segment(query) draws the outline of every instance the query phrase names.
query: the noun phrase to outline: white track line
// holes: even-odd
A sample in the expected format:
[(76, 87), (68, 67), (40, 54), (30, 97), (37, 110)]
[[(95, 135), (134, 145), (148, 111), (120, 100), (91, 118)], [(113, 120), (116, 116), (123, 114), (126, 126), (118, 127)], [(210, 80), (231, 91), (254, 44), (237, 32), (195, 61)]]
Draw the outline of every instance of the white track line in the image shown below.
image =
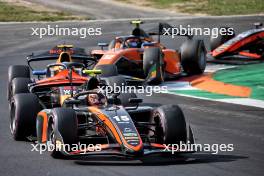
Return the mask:
[[(215, 19), (228, 18), (232, 18), (251, 17), (264, 17), (264, 14), (256, 14), (254, 15), (241, 15), (223, 16), (184, 16), (166, 17), (161, 17), (143, 18), (139, 18), (142, 20), (150, 20), (148, 21), (155, 20), (163, 20), (161, 21), (168, 20), (175, 20), (180, 19), (178, 20), (187, 19)], [(124, 18), (122, 19), (112, 19), (86, 20), (79, 20), (61, 21), (50, 22), (48, 21), (41, 21), (23, 22), (0, 22), (0, 25), (5, 24), (30, 24), (49, 23), (63, 23), (82, 22), (88, 23), (107, 22), (119, 22), (135, 20), (137, 18)]]
[(163, 93), (170, 94), (186, 97), (199, 99), (211, 101), (227, 103), (232, 104), (247, 106), (253, 107), (264, 108), (264, 102), (263, 100), (259, 100), (247, 98), (234, 98), (218, 99), (213, 99), (202, 97), (195, 96), (183, 94), (170, 92), (165, 92)]

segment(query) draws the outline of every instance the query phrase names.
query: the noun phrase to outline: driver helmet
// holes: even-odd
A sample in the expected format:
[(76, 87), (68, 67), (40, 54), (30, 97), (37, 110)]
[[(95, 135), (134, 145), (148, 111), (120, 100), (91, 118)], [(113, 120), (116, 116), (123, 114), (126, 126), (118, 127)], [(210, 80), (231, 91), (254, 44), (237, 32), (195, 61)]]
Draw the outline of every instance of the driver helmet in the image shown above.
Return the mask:
[(93, 93), (95, 94), (88, 94), (87, 98), (88, 102), (89, 105), (92, 106), (97, 106), (106, 104), (106, 100), (105, 96), (97, 94)]
[[(71, 56), (70, 53), (66, 52), (61, 52), (59, 56), (59, 58), (58, 58), (56, 63), (59, 63), (72, 62)], [(55, 66), (57, 67), (53, 67), (51, 71), (52, 71), (53, 74), (52, 75), (54, 76), (60, 72), (60, 71), (64, 70), (64, 67), (60, 66)]]
[(130, 39), (129, 38), (126, 42), (128, 48), (140, 48), (141, 47), (141, 43), (140, 39), (134, 38)]

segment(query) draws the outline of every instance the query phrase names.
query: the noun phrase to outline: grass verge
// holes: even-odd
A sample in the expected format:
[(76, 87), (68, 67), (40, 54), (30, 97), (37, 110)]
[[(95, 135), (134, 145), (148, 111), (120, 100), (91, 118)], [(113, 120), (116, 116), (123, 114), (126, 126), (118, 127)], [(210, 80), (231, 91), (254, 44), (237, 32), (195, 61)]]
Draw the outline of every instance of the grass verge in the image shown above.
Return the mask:
[(16, 21), (20, 22), (31, 21), (50, 21), (69, 20), (85, 20), (89, 19), (85, 17), (73, 16), (70, 14), (64, 12), (50, 11), (40, 11), (34, 10), (28, 7), (16, 5), (9, 3), (1, 1), (0, 2), (0, 21), (3, 22)]
[(139, 5), (145, 5), (153, 7), (166, 9), (178, 11), (178, 12), (189, 13), (193, 14), (194, 13), (204, 14), (215, 15), (229, 15), (254, 14), (263, 13), (264, 11), (264, 5), (263, 0), (117, 0), (120, 1), (129, 3), (133, 2)]

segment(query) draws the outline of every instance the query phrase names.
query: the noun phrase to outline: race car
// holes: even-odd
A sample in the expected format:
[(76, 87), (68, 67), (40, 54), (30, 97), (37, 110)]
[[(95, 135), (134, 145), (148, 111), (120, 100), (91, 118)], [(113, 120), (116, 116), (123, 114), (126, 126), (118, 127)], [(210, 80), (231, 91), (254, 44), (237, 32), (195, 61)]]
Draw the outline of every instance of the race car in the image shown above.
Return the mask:
[(86, 52), (84, 48), (76, 47), (74, 45), (64, 44), (60, 44), (43, 53), (36, 55), (33, 54), (28, 56), (28, 61), (33, 61), (52, 60), (56, 60), (56, 63), (69, 62), (76, 62), (83, 63), (88, 69), (96, 63), (96, 60), (88, 54)]
[[(66, 156), (101, 155), (113, 155), (129, 157), (141, 157), (147, 155), (161, 153), (168, 153), (172, 154), (172, 145), (180, 145), (180, 143), (186, 144), (190, 144), (194, 143), (193, 133), (190, 127), (186, 122), (182, 110), (176, 105), (164, 105), (157, 108), (138, 105), (143, 101), (134, 95), (132, 97), (130, 93), (125, 94), (115, 95), (111, 98), (109, 98), (95, 90), (79, 92), (72, 97), (65, 100), (61, 108), (50, 108), (44, 109), (37, 114), (37, 139), (39, 144), (44, 144), (53, 148), (50, 152), (51, 156), (55, 158), (62, 158)], [(32, 97), (26, 97), (29, 102), (28, 106), (40, 103)], [(178, 153), (195, 152), (190, 150), (182, 150), (174, 148), (173, 154)], [(120, 101), (119, 96), (126, 97), (130, 104), (125, 104)]]
[[(105, 65), (116, 65), (119, 74), (124, 75), (128, 81), (140, 81), (149, 84), (161, 84), (165, 79), (179, 77), (184, 71), (187, 75), (200, 74), (204, 72), (206, 65), (206, 50), (202, 40), (196, 40), (189, 36), (186, 37), (188, 38), (182, 45), (180, 51), (172, 49), (168, 49), (160, 43), (160, 37), (163, 33), (165, 26), (172, 28), (169, 24), (159, 24), (158, 31), (147, 33), (139, 27), (142, 22), (143, 21), (138, 20), (130, 22), (136, 26), (132, 32), (132, 35), (124, 36), (120, 36), (111, 41), (109, 45), (105, 43), (101, 43), (97, 44), (102, 48), (99, 50), (94, 50), (90, 53), (94, 58), (99, 59), (95, 67), (111, 74), (112, 71)], [(151, 35), (158, 35), (158, 41), (154, 41)], [(103, 49), (108, 46), (107, 50)]]
[[(7, 96), (9, 101), (12, 96), (13, 92), (11, 91), (15, 91), (20, 88), (17, 86), (12, 86), (12, 84), (18, 84), (23, 86), (27, 84), (32, 82), (30, 75), (37, 76), (38, 80), (45, 78), (49, 78), (54, 76), (62, 70), (66, 68), (65, 64), (70, 63), (76, 63), (75, 72), (79, 73), (81, 76), (87, 76), (81, 73), (82, 69), (87, 68), (92, 64), (96, 62), (93, 58), (88, 56), (82, 48), (74, 48), (73, 45), (58, 45), (53, 48), (47, 52), (42, 53), (37, 55), (32, 54), (27, 57), (27, 61), (28, 65), (14, 65), (9, 67), (8, 74), (8, 87)], [(37, 64), (41, 66), (41, 68), (38, 67)], [(42, 61), (45, 63), (41, 65)], [(59, 64), (64, 63), (62, 66)], [(78, 63), (80, 63), (77, 68)], [(23, 78), (23, 80), (21, 79), (19, 78)], [(12, 83), (17, 82), (19, 83)], [(45, 67), (45, 69), (42, 68)], [(20, 79), (14, 79), (18, 78)]]
[[(264, 58), (264, 28), (261, 28), (262, 24), (263, 23), (255, 23), (256, 28), (240, 33), (239, 35), (235, 36), (235, 34), (231, 35), (220, 35), (220, 34), (215, 38), (211, 37), (210, 42), (211, 52), (207, 55), (210, 60), (222, 61), (220, 60), (226, 61), (231, 60), (229, 61), (236, 60), (250, 61), (263, 60)], [(230, 29), (229, 27), (225, 27), (222, 29), (226, 30)]]

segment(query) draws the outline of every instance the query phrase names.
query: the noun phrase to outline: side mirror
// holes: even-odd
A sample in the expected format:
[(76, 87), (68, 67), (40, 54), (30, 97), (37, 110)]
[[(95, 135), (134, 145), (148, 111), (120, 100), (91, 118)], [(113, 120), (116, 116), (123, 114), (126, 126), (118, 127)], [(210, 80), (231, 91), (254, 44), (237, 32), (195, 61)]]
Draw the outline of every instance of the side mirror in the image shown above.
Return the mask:
[(101, 47), (101, 50), (105, 49), (103, 48), (106, 47), (110, 44), (106, 43), (98, 43), (98, 46)]
[(34, 75), (41, 76), (42, 75), (46, 75), (47, 73), (47, 71), (45, 70), (33, 70), (32, 73)]
[(129, 103), (136, 104), (142, 103), (143, 101), (143, 99), (139, 98), (129, 98)]

